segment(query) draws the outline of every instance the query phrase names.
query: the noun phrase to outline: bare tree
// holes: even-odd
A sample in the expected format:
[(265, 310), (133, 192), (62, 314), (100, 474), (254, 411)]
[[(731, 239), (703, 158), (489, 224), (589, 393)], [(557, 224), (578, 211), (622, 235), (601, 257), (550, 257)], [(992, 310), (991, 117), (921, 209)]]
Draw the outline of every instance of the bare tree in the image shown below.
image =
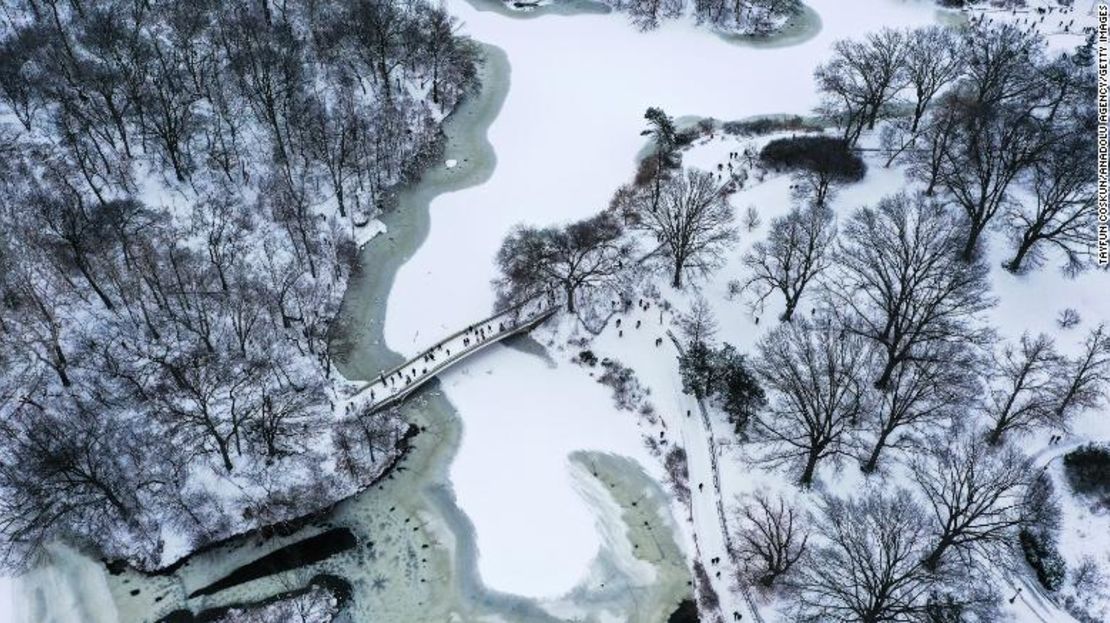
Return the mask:
[(712, 391), (716, 380), (715, 357), (714, 347), (718, 324), (708, 303), (704, 296), (697, 295), (693, 300), (689, 311), (680, 315), (678, 319), (679, 328), (685, 340), (685, 346), (679, 358), (679, 366), (683, 384), (683, 391), (694, 396), (700, 400), (707, 398)]
[(909, 30), (905, 36), (905, 77), (908, 87), (913, 93), (913, 101), (914, 107), (910, 129), (911, 135), (916, 134), (920, 123), (932, 101), (940, 92), (953, 83), (962, 75), (964, 68), (964, 59), (960, 40), (953, 29), (934, 25)]
[(1044, 42), (1039, 35), (1021, 28), (1017, 24), (1005, 24), (975, 27), (965, 32), (963, 48), (966, 55), (965, 78), (962, 89), (976, 106), (992, 107), (1004, 102), (1033, 101), (1039, 94), (1041, 86), (1037, 70), (1043, 61)]
[(820, 109), (823, 114), (835, 120), (843, 129), (843, 138), (850, 146), (854, 146), (863, 130), (874, 127), (881, 111), (904, 85), (903, 66), (906, 49), (904, 35), (899, 31), (886, 29), (869, 35), (865, 41), (839, 40), (833, 44), (833, 58), (815, 70), (815, 78), (823, 99)]
[(65, 320), (69, 313), (69, 308), (49, 301), (58, 290), (49, 287), (49, 281), (32, 268), (26, 267), (7, 276), (10, 282), (6, 290), (6, 303), (20, 313), (17, 317), (21, 322), (17, 325), (9, 320), (5, 322), (4, 334), (8, 334), (15, 338), (14, 346), (52, 370), (63, 388), (70, 388), (73, 384), (70, 370), (71, 358), (65, 345), (69, 327)]
[(725, 250), (738, 238), (733, 224), (733, 215), (723, 188), (719, 186), (711, 173), (690, 169), (683, 174), (667, 180), (663, 185), (658, 206), (654, 209), (649, 205), (641, 205), (637, 213), (637, 226), (655, 235), (671, 260), (672, 287), (681, 288), (686, 273), (706, 273), (721, 264)]
[(392, 80), (394, 71), (403, 64), (409, 51), (405, 36), (409, 26), (404, 17), (404, 5), (378, 0), (361, 0), (350, 5), (349, 28), (358, 44), (356, 49), (362, 62), (374, 74), (379, 89), (383, 90), (387, 103), (394, 99)]
[(340, 421), (332, 433), (337, 451), (340, 469), (355, 481), (368, 484), (377, 472), (378, 458), (394, 449), (402, 434), (401, 426), (402, 422), (395, 412), (388, 411), (356, 413)]
[(965, 261), (970, 261), (979, 252), (979, 239), (1008, 200), (1010, 186), (1019, 175), (1039, 159), (1052, 136), (1044, 121), (1032, 113), (1030, 106), (1009, 104), (983, 105), (951, 97), (945, 104), (956, 107), (952, 112), (957, 118), (956, 132), (947, 139), (938, 171), (938, 182), (964, 211), (966, 236), (960, 255)]
[(662, 20), (675, 18), (681, 16), (686, 7), (686, 0), (617, 0), (613, 3), (614, 9), (627, 11), (632, 22), (641, 30), (645, 31), (657, 28)]
[(44, 190), (33, 195), (30, 199), (40, 226), (35, 234), (42, 237), (42, 245), (51, 251), (50, 257), (64, 274), (74, 267), (108, 310), (115, 310), (115, 305), (96, 271), (96, 260), (105, 240), (103, 229), (104, 221), (100, 217), (104, 212), (97, 206), (89, 206), (71, 192), (54, 193)]
[(913, 475), (921, 489), (932, 517), (929, 531), (932, 537), (924, 564), (929, 570), (936, 570), (953, 555), (961, 555), (965, 563), (994, 551), (994, 547), (1010, 539), (1022, 520), (1020, 511), (1025, 490), (1032, 472), (1027, 458), (1013, 447), (992, 448), (983, 440), (955, 434), (936, 441), (928, 454), (918, 456), (912, 464)]
[(625, 268), (624, 261), (633, 262), (634, 246), (632, 241), (623, 236), (623, 230), (616, 217), (608, 212), (559, 228), (552, 227), (541, 229), (520, 225), (509, 234), (498, 252), (496, 259), (503, 275), (494, 281), (501, 306), (505, 307), (553, 290), (562, 290), (568, 311), (575, 314), (579, 295), (597, 290), (612, 290), (618, 288), (620, 272)]
[(829, 309), (840, 317), (848, 331), (875, 343), (882, 361), (875, 384), (880, 389), (886, 387), (898, 366), (922, 356), (922, 349), (933, 344), (956, 341), (972, 345), (983, 343), (989, 334), (976, 315), (995, 304), (988, 294), (987, 269), (981, 261), (966, 263), (958, 261), (956, 251), (961, 243), (957, 221), (936, 204), (921, 196), (896, 195), (882, 199), (877, 207), (859, 209), (844, 227), (823, 290)]
[(695, 0), (694, 5), (695, 14), (699, 23), (706, 23), (724, 32), (765, 33), (773, 27), (775, 19), (798, 12), (802, 6), (800, 0)]
[(1086, 165), (1094, 159), (1094, 145), (1087, 137), (1087, 133), (1054, 130), (1060, 134), (1046, 154), (1032, 165), (1032, 187), (1036, 202), (1009, 202), (1007, 229), (1011, 232), (1016, 247), (1013, 258), (1004, 264), (1008, 270), (1019, 274), (1027, 265), (1036, 266), (1044, 261), (1044, 247), (1055, 248), (1063, 254), (1065, 261), (1063, 267), (1064, 273), (1073, 275), (1093, 263), (1096, 228), (1095, 180), (1088, 173)]
[[(341, 421), (327, 420), (333, 334), (329, 332), (353, 265), (355, 227), (389, 204), (396, 184), (422, 170), (440, 140), (440, 122), (475, 78), (475, 49), (445, 12), (426, 2), (284, 3), (232, 1), (218, 5), (190, 3), (35, 2), (6, 5), (0, 35), (0, 117), (14, 121), (0, 129), (0, 524), (15, 559), (33, 552), (43, 538), (77, 539), (98, 555), (148, 564), (160, 557), (159, 533), (170, 526), (197, 545), (256, 523), (286, 520), (351, 489), (355, 480), (321, 457), (339, 455)], [(374, 427), (364, 426), (346, 436), (371, 444), (369, 466), (394, 449)], [(214, 471), (242, 496), (215, 495), (189, 474)], [(318, 484), (288, 476), (322, 471)], [(136, 199), (139, 195), (163, 198), (148, 206)]]
[(145, 454), (137, 451), (147, 444), (147, 449), (167, 450), (164, 446), (141, 430), (125, 430), (116, 419), (92, 412), (89, 406), (74, 400), (52, 402), (48, 413), (35, 399), (25, 399), (17, 410), (7, 414), (0, 426), (0, 446), (5, 456), (0, 465), (0, 528), (5, 541), (1, 558), (10, 564), (19, 564), (46, 543), (59, 538), (82, 538), (99, 539), (108, 531), (139, 540), (155, 537), (141, 526), (144, 509), (143, 496), (158, 486), (159, 475), (153, 464), (135, 461)]
[(844, 455), (847, 434), (857, 425), (866, 407), (862, 376), (866, 363), (867, 346), (858, 336), (829, 326), (815, 326), (804, 320), (777, 327), (759, 343), (756, 370), (769, 396), (769, 407), (755, 419), (754, 436), (769, 445), (763, 459), (773, 464), (786, 464), (800, 467), (799, 485), (809, 486), (821, 460)]
[(819, 275), (828, 265), (830, 248), (835, 236), (835, 226), (831, 209), (819, 205), (813, 205), (802, 209), (794, 208), (785, 216), (776, 218), (772, 221), (767, 240), (756, 242), (744, 258), (744, 264), (753, 271), (752, 275), (742, 287), (756, 293), (756, 304), (760, 306), (775, 291), (781, 292), (785, 299), (785, 308), (780, 318), (784, 321), (790, 321), (807, 285)]
[(998, 444), (1006, 432), (1022, 433), (1036, 427), (1052, 423), (1054, 397), (1053, 386), (1061, 362), (1051, 338), (1043, 333), (1033, 338), (1028, 334), (1023, 334), (1018, 344), (1008, 344), (995, 355), (986, 408), (992, 427), (988, 438), (991, 444)]
[(739, 524), (737, 535), (738, 553), (746, 568), (763, 586), (770, 587), (790, 571), (805, 553), (810, 533), (804, 513), (793, 505), (788, 505), (781, 496), (772, 497), (765, 493), (758, 493), (742, 500), (736, 512)]
[(1105, 402), (1107, 388), (1110, 384), (1110, 337), (1105, 324), (1101, 324), (1090, 332), (1084, 343), (1082, 350), (1077, 357), (1067, 358), (1054, 378), (1053, 394), (1055, 399), (1050, 416), (1051, 420), (1064, 426), (1079, 412), (1097, 407)]
[(44, 27), (37, 25), (16, 26), (9, 36), (0, 41), (0, 97), (27, 131), (31, 131), (33, 121), (39, 109), (43, 106), (41, 81), (43, 76), (39, 68), (34, 66), (35, 58), (48, 43), (50, 34)]
[(913, 360), (897, 367), (885, 390), (877, 393), (865, 419), (865, 429), (870, 434), (861, 468), (867, 474), (877, 469), (880, 456), (886, 450), (903, 450), (921, 447), (919, 435), (931, 428), (951, 421), (957, 414), (959, 407), (973, 401), (979, 386), (974, 373), (978, 362), (960, 345), (940, 343), (925, 346)]
[[(918, 135), (913, 142), (907, 141), (903, 144), (907, 147), (913, 144), (918, 147), (909, 153), (910, 173), (926, 184), (925, 195), (932, 197), (940, 183), (942, 170), (949, 145), (955, 138), (959, 125), (959, 119), (956, 107), (946, 102), (953, 95), (949, 93), (942, 97), (942, 103), (933, 107), (918, 130)], [(893, 156), (897, 157), (897, 151)]]
[(449, 62), (454, 57), (469, 55), (472, 51), (455, 34), (459, 27), (459, 20), (449, 13), (445, 6), (419, 5), (418, 9), (428, 36), (423, 38), (421, 50), (431, 65), (432, 103), (441, 104), (442, 73), (454, 64)]
[(688, 344), (700, 344), (713, 345), (718, 328), (718, 324), (713, 314), (712, 309), (704, 296), (696, 295), (693, 300), (689, 311), (680, 315), (678, 319), (679, 329)]
[(900, 489), (888, 495), (874, 493), (848, 501), (832, 498), (825, 501), (822, 521), (817, 525), (822, 542), (811, 546), (811, 553), (792, 582), (796, 589), (793, 607), (796, 620), (874, 623), (891, 622), (907, 623), (924, 620), (926, 605), (934, 582), (923, 566), (924, 544), (928, 537), (928, 527), (921, 509), (906, 490)]

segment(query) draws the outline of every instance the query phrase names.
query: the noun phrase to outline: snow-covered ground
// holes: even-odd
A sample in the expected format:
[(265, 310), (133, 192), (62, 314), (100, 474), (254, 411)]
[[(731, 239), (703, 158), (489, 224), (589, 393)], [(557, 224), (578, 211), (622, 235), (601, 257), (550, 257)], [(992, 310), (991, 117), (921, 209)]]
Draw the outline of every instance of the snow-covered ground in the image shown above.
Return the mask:
[[(600, 357), (613, 357), (632, 366), (639, 381), (651, 391), (651, 401), (670, 430), (680, 428), (689, 463), (695, 530), (702, 541), (701, 559), (723, 555), (722, 535), (718, 529), (707, 436), (697, 417), (696, 402), (681, 392), (674, 350), (668, 339), (658, 348), (654, 340), (673, 324), (673, 314), (653, 305), (647, 312), (635, 308), (621, 316), (624, 335), (612, 322), (589, 346)], [(1094, 269), (1074, 279), (1063, 278), (1051, 263), (1028, 275), (1014, 276), (1000, 267), (1010, 250), (1000, 235), (991, 235), (989, 251), (992, 289), (999, 302), (987, 315), (1003, 339), (1016, 339), (1025, 331), (1055, 334), (1060, 351), (1075, 356), (1087, 332), (1110, 316), (1105, 273)], [(750, 233), (741, 229), (740, 242), (728, 255), (726, 264), (695, 287), (679, 293), (660, 283), (661, 299), (678, 311), (688, 309), (692, 294), (704, 295), (719, 322), (718, 338), (749, 354), (765, 332), (776, 325), (782, 298), (770, 297), (765, 308), (754, 310), (743, 296), (730, 297), (728, 282), (747, 274), (740, 260), (754, 242), (765, 237), (771, 219), (786, 213), (790, 206), (790, 175), (769, 176), (761, 182), (755, 175), (729, 200), (738, 215), (749, 206), (756, 206), (763, 224)], [(767, 488), (789, 493), (796, 490), (788, 476), (753, 464), (733, 438), (730, 424), (717, 412), (711, 422), (719, 463), (720, 495), (727, 508), (733, 508), (743, 496)], [(1109, 515), (1090, 511), (1085, 500), (1072, 496), (1057, 462), (1052, 471), (1064, 510), (1060, 549), (1071, 570), (1086, 556), (1092, 556), (1106, 568), (1110, 568)], [(878, 198), (915, 186), (900, 166), (884, 168), (884, 157), (868, 156), (868, 173), (862, 182), (841, 188), (830, 203), (839, 218), (846, 218), (856, 207), (874, 204)], [(1004, 612), (1014, 620), (1035, 622), (1072, 620), (1053, 601), (1045, 597), (1031, 574), (1004, 579), (1000, 589), (1008, 599), (1020, 585), (1024, 591), (1014, 604), (1004, 603)], [(1042, 464), (1079, 444), (1080, 440), (1110, 440), (1110, 421), (1104, 413), (1089, 412), (1076, 420), (1073, 432), (1062, 445), (1048, 446), (1048, 429), (1022, 441), (1022, 446)], [(716, 172), (720, 164), (726, 171), (730, 153), (753, 147), (756, 151), (772, 137), (743, 138), (717, 133), (697, 140), (683, 155), (683, 165)], [(874, 485), (850, 464), (840, 471), (824, 470), (815, 490), (850, 496)], [(732, 582), (727, 578), (711, 578), (722, 600), (722, 612), (744, 611), (739, 594), (729, 594)], [(1076, 308), (1083, 320), (1079, 326), (1063, 332), (1056, 325), (1056, 317), (1064, 307)], [(804, 298), (797, 313), (810, 314), (808, 300)], [(765, 615), (774, 611), (774, 603), (761, 606)], [(693, 417), (683, 418), (685, 409), (692, 409)], [(698, 490), (699, 481), (706, 486), (704, 493)]]
[[(642, 143), (643, 113), (648, 106), (660, 106), (673, 115), (694, 114), (729, 119), (776, 112), (808, 114), (817, 102), (811, 71), (827, 56), (831, 41), (886, 26), (912, 26), (936, 22), (939, 11), (929, 2), (819, 0), (809, 3), (822, 19), (822, 31), (801, 45), (777, 49), (733, 45), (686, 24), (669, 24), (652, 33), (637, 33), (621, 15), (548, 16), (527, 21), (476, 10), (461, 0), (447, 5), (463, 22), (463, 33), (505, 49), (513, 69), (508, 98), (488, 134), (498, 159), (492, 178), (482, 185), (440, 197), (432, 203), (429, 239), (398, 272), (388, 304), (384, 335), (391, 349), (414, 354), (440, 337), (489, 314), (493, 304), (494, 254), (509, 229), (516, 223), (550, 224), (584, 217), (603, 210), (616, 186), (629, 178)], [(464, 422), (463, 441), (451, 473), (460, 506), (474, 522), (480, 554), (479, 570), (488, 587), (529, 595), (549, 597), (569, 588), (583, 573), (601, 541), (566, 471), (567, 453), (578, 448), (609, 450), (644, 458), (631, 414), (614, 411), (608, 391), (562, 360), (549, 370), (537, 358), (499, 347), (444, 375), (445, 385)]]
[(4, 576), (0, 576), (0, 619), (7, 621), (15, 621), (15, 609), (17, 584), (11, 577)]

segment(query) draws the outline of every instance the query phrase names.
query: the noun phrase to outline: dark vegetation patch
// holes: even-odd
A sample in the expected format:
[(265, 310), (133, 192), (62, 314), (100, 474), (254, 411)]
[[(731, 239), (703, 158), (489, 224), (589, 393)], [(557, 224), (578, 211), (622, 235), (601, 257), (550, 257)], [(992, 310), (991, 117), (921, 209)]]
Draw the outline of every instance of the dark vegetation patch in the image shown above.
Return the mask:
[(1089, 443), (1066, 454), (1064, 458), (1065, 474), (1070, 485), (1076, 493), (1097, 497), (1103, 507), (1110, 507), (1110, 447), (1104, 444)]
[(820, 125), (809, 123), (800, 116), (791, 116), (787, 117), (765, 117), (742, 121), (731, 121), (722, 123), (722, 130), (726, 135), (755, 136), (784, 131), (813, 132), (819, 132), (823, 129)]
[(582, 365), (593, 367), (598, 363), (598, 358), (592, 351), (587, 349), (580, 352), (577, 359)]
[(1066, 574), (1066, 564), (1058, 550), (1054, 539), (1050, 539), (1047, 535), (1024, 527), (1019, 534), (1019, 540), (1026, 559), (1035, 572), (1040, 583), (1047, 589), (1051, 591), (1058, 590), (1063, 584)]
[(1066, 564), (1058, 549), (1058, 538), (1061, 522), (1061, 512), (1052, 481), (1043, 471), (1030, 485), (1024, 501), (1024, 511), (1025, 521), (1018, 535), (1022, 551), (1027, 561), (1036, 574), (1039, 581), (1045, 588), (1051, 591), (1058, 590), (1064, 583), (1066, 572)]
[(668, 623), (697, 623), (700, 621), (696, 604), (692, 599), (685, 599), (679, 604), (678, 609), (674, 611), (668, 619)]
[(825, 136), (799, 136), (773, 140), (764, 147), (761, 153), (761, 158), (765, 164), (773, 168), (794, 171), (803, 170), (819, 174), (841, 182), (854, 182), (862, 179), (866, 171), (866, 166), (862, 159), (852, 151), (847, 142), (841, 139)]

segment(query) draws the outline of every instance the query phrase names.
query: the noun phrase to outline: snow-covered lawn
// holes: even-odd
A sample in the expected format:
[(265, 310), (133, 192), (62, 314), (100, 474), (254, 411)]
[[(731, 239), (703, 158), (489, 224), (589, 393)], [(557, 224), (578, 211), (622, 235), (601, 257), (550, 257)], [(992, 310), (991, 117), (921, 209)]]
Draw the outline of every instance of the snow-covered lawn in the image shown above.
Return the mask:
[[(1110, 300), (1106, 287), (1107, 274), (1093, 269), (1072, 280), (1062, 277), (1051, 263), (1028, 275), (1014, 276), (1000, 266), (1011, 250), (999, 234), (990, 237), (989, 260), (993, 293), (999, 304), (987, 313), (1002, 338), (1013, 340), (1026, 331), (1054, 335), (1061, 352), (1075, 356), (1089, 330), (1110, 317)], [(659, 282), (662, 300), (679, 311), (688, 309), (693, 294), (705, 296), (719, 323), (718, 339), (749, 353), (765, 332), (775, 326), (782, 307), (781, 295), (770, 296), (765, 308), (754, 310), (743, 296), (730, 296), (728, 282), (748, 274), (740, 259), (755, 241), (765, 238), (770, 221), (790, 209), (790, 175), (770, 175), (763, 181), (750, 176), (745, 188), (729, 199), (738, 216), (749, 206), (756, 206), (763, 224), (751, 232), (741, 229), (741, 241), (730, 253), (725, 265), (706, 279), (680, 293)], [(673, 350), (668, 341), (656, 348), (654, 339), (672, 325), (673, 313), (664, 313), (662, 324), (657, 303), (645, 313), (636, 308), (621, 317), (624, 335), (612, 322), (590, 345), (598, 357), (613, 357), (633, 367), (639, 381), (651, 391), (651, 401), (664, 422), (672, 424), (695, 403), (681, 392)], [(712, 424), (719, 455), (722, 500), (731, 508), (743, 497), (765, 487), (789, 493), (795, 489), (789, 477), (757, 465), (735, 439), (723, 414), (715, 413)], [(1063, 509), (1061, 552), (1071, 570), (1086, 556), (1092, 556), (1106, 569), (1110, 569), (1105, 534), (1110, 534), (1110, 516), (1086, 508), (1089, 502), (1073, 497), (1056, 462), (1053, 473)], [(884, 158), (867, 155), (868, 173), (862, 182), (841, 188), (830, 204), (839, 219), (846, 219), (856, 207), (874, 204), (881, 196), (915, 188), (902, 167), (884, 168)], [(710, 479), (704, 434), (694, 416), (682, 427), (690, 468), (696, 531), (704, 541), (720, 548), (712, 497), (698, 491), (699, 477), (709, 491)], [(1061, 445), (1048, 446), (1048, 437), (1057, 431), (1046, 430), (1019, 442), (1041, 464), (1077, 445), (1080, 440), (1110, 440), (1110, 420), (1104, 413), (1090, 412), (1075, 420), (1073, 432)], [(1043, 594), (1032, 574), (1005, 579), (998, 590), (1008, 599), (1020, 585), (1024, 592), (1013, 604), (1003, 603), (1004, 611), (1018, 621), (1071, 620)], [(772, 137), (743, 138), (718, 133), (698, 139), (683, 155), (683, 164), (715, 172), (720, 164), (727, 175), (729, 154), (752, 146), (756, 151)], [(882, 484), (867, 478), (850, 462), (841, 471), (824, 470), (815, 490), (845, 496)], [(1065, 306), (1076, 309), (1083, 321), (1077, 327), (1061, 331), (1055, 320)], [(714, 579), (726, 617), (739, 595), (727, 596), (730, 581)], [(810, 314), (809, 299), (803, 298), (798, 314)], [(702, 558), (722, 555), (720, 550), (707, 552), (703, 543)], [(640, 329), (631, 328), (638, 319), (644, 323)]]

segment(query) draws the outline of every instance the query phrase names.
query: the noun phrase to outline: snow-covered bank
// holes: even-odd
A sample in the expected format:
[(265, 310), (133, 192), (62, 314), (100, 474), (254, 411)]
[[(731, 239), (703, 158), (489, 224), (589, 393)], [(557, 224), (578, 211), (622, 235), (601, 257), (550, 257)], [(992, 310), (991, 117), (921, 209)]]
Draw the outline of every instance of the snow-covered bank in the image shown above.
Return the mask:
[[(634, 171), (633, 157), (642, 146), (643, 111), (657, 105), (675, 114), (702, 114), (730, 120), (770, 112), (808, 114), (817, 101), (811, 71), (827, 54), (831, 41), (883, 26), (910, 26), (937, 21), (938, 11), (928, 2), (847, 2), (827, 0), (811, 3), (824, 25), (818, 35), (795, 47), (765, 48), (731, 44), (690, 26), (672, 23), (650, 33), (636, 33), (620, 15), (549, 16), (543, 19), (513, 20), (454, 1), (449, 8), (464, 21), (464, 32), (505, 49), (513, 64), (513, 83), (503, 108), (488, 132), (499, 162), (488, 183), (434, 199), (427, 241), (398, 272), (389, 298), (383, 335), (391, 348), (409, 354), (488, 313), (494, 303), (489, 283), (494, 274), (493, 256), (508, 230), (518, 222), (546, 224), (581, 218), (605, 208), (615, 187)], [(559, 370), (537, 370), (538, 380), (520, 370), (536, 367), (505, 348), (481, 355), (482, 366), (455, 370), (443, 378), (449, 397), (456, 403), (466, 428), (452, 477), (462, 510), (473, 518), (480, 552), (479, 571), (491, 588), (550, 594), (585, 572), (584, 564), (599, 541), (562, 465), (573, 446), (643, 455), (633, 426), (617, 421), (633, 415), (615, 411), (606, 391), (566, 378)], [(548, 485), (544, 495), (566, 503), (557, 509), (532, 494), (510, 510), (518, 529), (505, 529), (505, 500), (532, 484), (527, 478), (540, 478)], [(560, 547), (554, 563), (543, 557), (556, 548), (536, 548), (531, 539), (540, 534)], [(520, 467), (495, 459), (507, 452), (526, 462)], [(578, 430), (588, 419), (592, 428), (604, 427), (613, 435)], [(546, 566), (546, 578), (536, 578), (525, 570)]]
[(107, 573), (103, 566), (65, 545), (54, 545), (47, 548), (44, 564), (21, 577), (0, 581), (0, 612), (4, 621), (33, 623), (44, 622), (117, 623), (119, 616), (109, 590)]

